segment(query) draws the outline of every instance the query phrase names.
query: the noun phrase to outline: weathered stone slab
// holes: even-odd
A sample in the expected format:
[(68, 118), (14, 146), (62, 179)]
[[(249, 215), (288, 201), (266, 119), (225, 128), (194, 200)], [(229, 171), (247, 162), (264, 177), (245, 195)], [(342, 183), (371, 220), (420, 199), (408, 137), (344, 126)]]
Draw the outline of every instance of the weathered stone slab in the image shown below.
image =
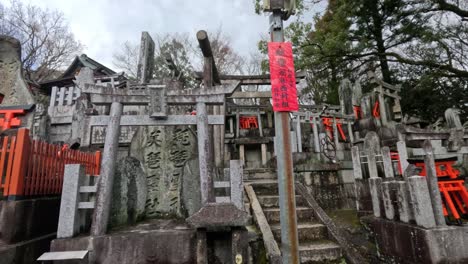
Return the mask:
[(243, 210), (244, 206), (244, 198), (243, 175), (243, 161), (241, 160), (231, 160), (230, 163), (230, 182), (231, 196), (231, 200), (238, 209)]
[(382, 159), (384, 167), (384, 172), (385, 178), (394, 178), (394, 174), (393, 167), (392, 163), (390, 150), (388, 146), (384, 146), (381, 151), (382, 155)]
[(431, 203), (428, 186), (425, 177), (421, 176), (412, 176), (408, 178), (408, 180), (410, 193), (412, 202), (412, 206), (415, 219), (417, 224), (422, 227), (427, 228), (432, 228), (436, 226), (435, 219)]
[(144, 218), (147, 193), (147, 187), (146, 176), (143, 170), (143, 167), (138, 159), (131, 157), (126, 157), (118, 162), (115, 174), (111, 207), (110, 226), (116, 226), (136, 223), (140, 219)]
[(413, 215), (412, 217), (412, 210), (410, 206), (410, 199), (407, 184), (405, 181), (397, 181), (395, 182), (396, 192), (396, 197), (397, 205), (399, 216), (399, 220), (405, 223), (409, 223), (410, 220), (414, 219)]
[(369, 176), (370, 178), (377, 177), (378, 177), (378, 173), (376, 161), (376, 154), (381, 152), (380, 149), (380, 141), (378, 136), (375, 132), (371, 131), (366, 134), (364, 141), (364, 150), (366, 150), (367, 156), (367, 161)]
[(382, 179), (377, 177), (373, 178), (370, 178), (369, 181), (370, 190), (372, 201), (372, 205), (375, 218), (376, 217), (381, 217), (381, 206), (382, 188)]
[(78, 213), (79, 195), (79, 188), (81, 184), (84, 180), (85, 174), (85, 170), (84, 166), (77, 164), (70, 164), (65, 166), (63, 188), (60, 209), (60, 213), (57, 234), (57, 238), (71, 238), (79, 232), (79, 217)]
[(197, 228), (206, 228), (208, 229), (213, 228), (241, 226), (245, 226), (249, 222), (249, 217), (247, 213), (243, 211), (238, 209), (234, 204), (230, 203), (222, 203), (218, 204), (214, 203), (208, 203), (199, 210), (199, 211), (187, 219), (187, 222), (191, 225)]
[(138, 65), (137, 78), (140, 83), (148, 83), (152, 76), (154, 65), (154, 60), (155, 44), (148, 32), (142, 32), (139, 57)]
[(392, 197), (394, 182), (383, 182), (382, 185), (383, 194), (382, 197), (384, 208), (385, 213), (385, 217), (390, 220), (393, 220), (395, 216), (395, 209), (393, 203)]
[[(144, 171), (146, 175), (147, 186), (146, 217), (171, 216), (182, 217), (185, 215), (181, 197), (190, 204), (191, 211), (199, 208), (195, 200), (198, 196), (200, 191), (199, 186), (194, 184), (199, 182), (198, 175), (198, 166), (193, 160), (197, 160), (197, 145), (193, 130), (186, 126), (173, 126), (169, 127), (141, 127), (135, 135), (131, 145), (131, 154), (142, 162)], [(190, 184), (184, 184), (185, 181)]]
[(361, 179), (363, 178), (362, 173), (361, 163), (360, 156), (359, 147), (357, 146), (353, 146), (351, 151), (352, 153), (353, 170), (353, 174), (355, 179)]
[(438, 184), (438, 178), (435, 165), (435, 161), (432, 146), (429, 140), (425, 140), (423, 146), (424, 151), (426, 155), (424, 158), (425, 162), (426, 174), (427, 185), (430, 199), (431, 205), (435, 219), (436, 224), (439, 226), (445, 226), (445, 220), (442, 207), (442, 200), (441, 195)]

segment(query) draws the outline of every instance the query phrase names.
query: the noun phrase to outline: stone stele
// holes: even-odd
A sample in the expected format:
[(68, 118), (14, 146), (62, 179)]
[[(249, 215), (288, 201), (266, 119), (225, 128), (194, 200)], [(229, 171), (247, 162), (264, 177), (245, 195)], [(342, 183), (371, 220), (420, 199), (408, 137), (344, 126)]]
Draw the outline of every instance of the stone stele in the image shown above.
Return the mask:
[(147, 193), (147, 186), (146, 177), (141, 163), (138, 159), (131, 157), (125, 157), (118, 162), (114, 180), (113, 193), (111, 203), (111, 208), (110, 225), (113, 226), (132, 224), (145, 217), (145, 208)]
[(146, 205), (146, 217), (166, 217), (173, 216), (182, 218), (194, 213), (200, 208), (200, 184), (197, 159), (198, 158), (195, 128), (187, 126), (154, 126), (152, 127), (143, 127), (139, 128), (132, 141), (131, 146), (131, 155), (142, 161), (148, 187)]

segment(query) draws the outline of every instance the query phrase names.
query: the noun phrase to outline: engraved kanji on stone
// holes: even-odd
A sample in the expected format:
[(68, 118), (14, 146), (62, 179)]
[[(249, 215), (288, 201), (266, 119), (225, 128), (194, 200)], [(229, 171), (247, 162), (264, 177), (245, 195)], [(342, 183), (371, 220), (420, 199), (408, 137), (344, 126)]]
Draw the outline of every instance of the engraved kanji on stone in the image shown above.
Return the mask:
[(149, 152), (147, 156), (147, 160), (148, 168), (153, 169), (159, 169), (160, 167), (161, 153), (159, 152)]
[(159, 130), (154, 130), (152, 131), (151, 131), (148, 137), (147, 142), (147, 146), (160, 146), (162, 141), (160, 137), (161, 133), (161, 131)]

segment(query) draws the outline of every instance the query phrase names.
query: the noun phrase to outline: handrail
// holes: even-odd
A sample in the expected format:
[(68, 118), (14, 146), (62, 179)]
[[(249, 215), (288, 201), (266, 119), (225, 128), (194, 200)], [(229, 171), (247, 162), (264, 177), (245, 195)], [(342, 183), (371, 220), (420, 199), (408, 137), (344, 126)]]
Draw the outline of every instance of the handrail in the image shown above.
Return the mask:
[(327, 227), (327, 230), (329, 234), (339, 245), (342, 249), (344, 253), (346, 259), (348, 263), (355, 264), (361, 264), (368, 263), (359, 253), (353, 250), (353, 249), (345, 238), (344, 234), (340, 231), (333, 221), (320, 206), (311, 194), (309, 193), (304, 185), (300, 183), (296, 183), (296, 192), (303, 197), (307, 203), (313, 210), (314, 216)]
[(253, 210), (254, 218), (257, 224), (260, 229), (269, 261), (270, 264), (277, 264), (281, 263), (281, 252), (275, 239), (274, 238), (273, 234), (264, 214), (260, 204), (254, 191), (251, 185), (247, 184), (244, 187), (248, 196)]

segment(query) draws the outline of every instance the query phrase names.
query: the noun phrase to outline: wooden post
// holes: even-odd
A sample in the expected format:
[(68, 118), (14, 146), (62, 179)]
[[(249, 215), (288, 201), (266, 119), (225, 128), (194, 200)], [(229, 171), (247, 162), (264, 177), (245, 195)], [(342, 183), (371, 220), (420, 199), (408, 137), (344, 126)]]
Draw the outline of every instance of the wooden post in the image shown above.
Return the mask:
[(207, 243), (207, 237), (206, 230), (202, 229), (198, 229), (197, 232), (197, 238), (196, 257), (197, 261), (196, 264), (208, 264), (208, 260)]
[(94, 174), (94, 176), (99, 175), (100, 171), (101, 159), (101, 151), (96, 151), (95, 154), (95, 161), (94, 159), (95, 165), (93, 176)]
[(231, 263), (235, 264), (242, 263), (248, 263), (248, 253), (247, 255), (248, 242), (247, 231), (244, 229), (238, 228), (234, 228), (231, 233), (232, 239), (231, 237), (232, 247), (231, 245), (232, 250), (231, 254), (232, 256)]
[[(24, 182), (27, 170), (27, 166), (29, 159), (30, 145), (29, 130), (25, 128), (20, 128), (18, 132), (16, 139), (16, 145), (14, 151), (14, 157), (12, 169), (11, 178), (9, 183), (8, 194), (8, 200), (16, 200), (21, 198), (24, 194)], [(10, 155), (12, 154), (10, 151)]]

